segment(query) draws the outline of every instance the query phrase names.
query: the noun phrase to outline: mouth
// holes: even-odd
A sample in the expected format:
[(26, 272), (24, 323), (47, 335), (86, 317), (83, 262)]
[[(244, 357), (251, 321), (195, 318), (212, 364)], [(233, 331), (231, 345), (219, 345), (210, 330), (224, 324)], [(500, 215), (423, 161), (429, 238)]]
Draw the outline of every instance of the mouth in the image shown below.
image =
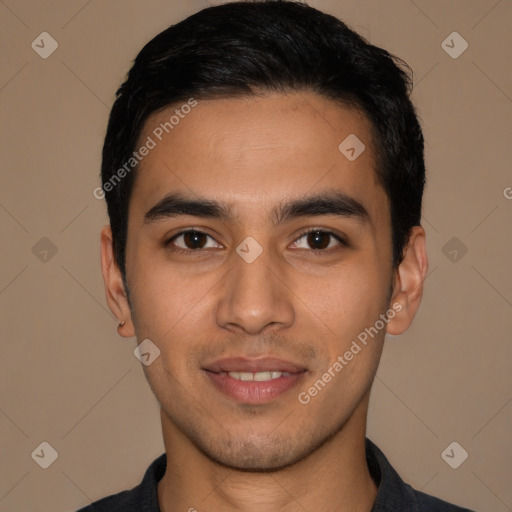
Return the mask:
[(247, 404), (263, 404), (271, 401), (298, 385), (307, 372), (306, 368), (298, 364), (283, 360), (269, 357), (257, 359), (238, 357), (218, 360), (202, 368), (203, 371), (216, 390), (236, 401)]

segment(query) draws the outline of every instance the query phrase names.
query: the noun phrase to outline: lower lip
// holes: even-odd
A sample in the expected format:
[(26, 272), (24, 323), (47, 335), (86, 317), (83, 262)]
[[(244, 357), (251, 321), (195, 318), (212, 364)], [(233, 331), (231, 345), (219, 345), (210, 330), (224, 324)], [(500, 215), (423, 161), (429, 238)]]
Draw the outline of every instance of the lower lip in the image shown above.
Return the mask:
[(216, 388), (226, 395), (238, 401), (248, 404), (260, 404), (268, 402), (276, 398), (296, 386), (303, 378), (306, 372), (295, 373), (267, 381), (242, 381), (231, 377), (226, 373), (215, 373), (210, 371), (206, 371), (207, 376), (211, 379)]

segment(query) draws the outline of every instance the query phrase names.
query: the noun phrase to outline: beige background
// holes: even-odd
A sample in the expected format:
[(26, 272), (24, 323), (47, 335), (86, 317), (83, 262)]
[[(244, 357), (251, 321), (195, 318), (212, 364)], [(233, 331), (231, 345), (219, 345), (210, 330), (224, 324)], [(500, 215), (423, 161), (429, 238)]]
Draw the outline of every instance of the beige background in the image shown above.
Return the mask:
[[(0, 369), (0, 511), (70, 512), (99, 498), (138, 485), (149, 463), (163, 451), (158, 408), (133, 351), (137, 341), (118, 338), (114, 319), (106, 306), (99, 262), (99, 231), (106, 221), (105, 205), (91, 194), (99, 184), (100, 150), (114, 93), (142, 45), (167, 26), (208, 5), (204, 0), (177, 1), (93, 0), (1, 0), (0, 5), (2, 56), (0, 84), (1, 146), (0, 210), (2, 257), (0, 268), (1, 346)], [(427, 143), (428, 180), (424, 216), (431, 265), (423, 304), (413, 327), (406, 334), (388, 340), (373, 391), (368, 435), (380, 446), (403, 477), (418, 489), (484, 512), (512, 511), (512, 373), (511, 369), (512, 295), (512, 178), (510, 157), (512, 108), (512, 0), (389, 0), (313, 0), (309, 4), (338, 16), (370, 40), (405, 59), (415, 71), (414, 101), (418, 104)], [(30, 46), (42, 31), (48, 31), (60, 46), (48, 59), (42, 59)], [(458, 470), (449, 467), (440, 454), (454, 440), (470, 454)], [(45, 440), (58, 452), (58, 459), (47, 469), (40, 468), (30, 455)], [(470, 46), (455, 60), (442, 49), (441, 42), (456, 30)], [(43, 253), (48, 245), (49, 238), (58, 251)], [(468, 249), (461, 259), (461, 243)]]

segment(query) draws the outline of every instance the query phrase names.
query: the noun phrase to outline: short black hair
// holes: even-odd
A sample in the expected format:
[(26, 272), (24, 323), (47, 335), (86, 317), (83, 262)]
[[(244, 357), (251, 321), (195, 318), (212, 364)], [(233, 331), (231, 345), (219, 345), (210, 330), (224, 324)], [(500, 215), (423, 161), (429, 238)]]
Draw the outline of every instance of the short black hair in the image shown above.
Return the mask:
[(232, 2), (203, 9), (160, 33), (145, 45), (136, 58), (124, 82), (118, 90), (109, 120), (103, 149), (101, 175), (113, 236), (114, 256), (126, 286), (125, 257), (128, 221), (128, 208), (136, 170), (120, 174), (120, 170), (132, 156), (145, 122), (149, 116), (171, 105), (195, 100), (263, 95), (267, 93), (303, 91), (316, 93), (343, 105), (356, 107), (370, 120), (375, 141), (376, 177), (389, 198), (392, 227), (393, 266), (397, 267), (402, 260), (412, 227), (420, 224), (422, 198), (425, 181), (424, 148), (423, 136), (415, 109), (409, 97), (412, 90), (412, 72), (405, 62), (384, 50), (369, 43), (340, 20), (303, 3), (292, 1), (260, 0), (249, 2)]

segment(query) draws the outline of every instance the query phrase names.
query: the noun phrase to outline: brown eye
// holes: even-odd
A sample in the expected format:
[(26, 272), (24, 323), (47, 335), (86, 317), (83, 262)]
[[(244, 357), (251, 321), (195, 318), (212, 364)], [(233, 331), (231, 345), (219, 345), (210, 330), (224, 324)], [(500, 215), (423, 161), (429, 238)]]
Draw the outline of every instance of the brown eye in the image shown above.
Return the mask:
[(296, 248), (307, 249), (315, 251), (323, 250), (342, 245), (346, 245), (344, 241), (338, 236), (331, 232), (317, 229), (318, 230), (311, 230), (301, 235), (294, 243)]
[(307, 243), (314, 249), (324, 249), (328, 247), (330, 241), (331, 235), (327, 233), (318, 231), (308, 233), (307, 238)]
[(206, 243), (206, 235), (203, 233), (191, 231), (183, 234), (183, 241), (186, 248), (191, 249), (199, 249), (203, 248)]
[[(168, 247), (173, 245), (180, 249), (187, 251), (193, 251), (203, 249), (218, 248), (218, 246), (212, 237), (207, 234), (200, 231), (192, 230), (184, 231), (172, 237), (169, 241), (164, 244)], [(213, 245), (208, 239), (214, 242)]]

